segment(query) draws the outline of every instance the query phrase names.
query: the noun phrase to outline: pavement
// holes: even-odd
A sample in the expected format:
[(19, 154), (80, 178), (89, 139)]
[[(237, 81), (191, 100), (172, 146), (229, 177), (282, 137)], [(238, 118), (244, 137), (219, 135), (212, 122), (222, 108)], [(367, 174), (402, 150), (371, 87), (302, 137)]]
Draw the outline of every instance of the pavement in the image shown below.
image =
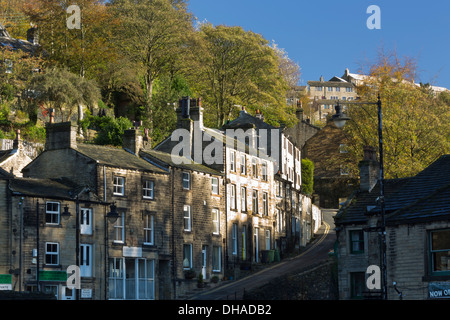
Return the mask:
[(314, 240), (309, 243), (298, 255), (284, 259), (280, 262), (263, 265), (263, 269), (240, 279), (225, 281), (218, 286), (211, 289), (205, 288), (200, 291), (191, 294), (186, 300), (243, 300), (245, 290), (251, 290), (259, 287), (278, 277), (285, 275), (289, 273), (298, 272), (312, 268), (316, 265), (329, 259), (329, 251), (333, 249), (336, 238), (333, 217), (336, 213), (336, 210), (330, 210), (322, 209), (323, 215), (323, 224), (316, 233)]

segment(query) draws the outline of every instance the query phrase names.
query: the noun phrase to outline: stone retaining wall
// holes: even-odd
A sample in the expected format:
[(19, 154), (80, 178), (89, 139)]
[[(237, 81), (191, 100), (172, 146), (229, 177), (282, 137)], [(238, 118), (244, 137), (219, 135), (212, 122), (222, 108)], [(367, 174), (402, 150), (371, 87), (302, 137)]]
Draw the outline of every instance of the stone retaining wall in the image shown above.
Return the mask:
[(337, 265), (335, 259), (331, 259), (294, 274), (289, 274), (275, 279), (263, 286), (245, 293), (243, 299), (246, 300), (338, 300), (337, 279)]

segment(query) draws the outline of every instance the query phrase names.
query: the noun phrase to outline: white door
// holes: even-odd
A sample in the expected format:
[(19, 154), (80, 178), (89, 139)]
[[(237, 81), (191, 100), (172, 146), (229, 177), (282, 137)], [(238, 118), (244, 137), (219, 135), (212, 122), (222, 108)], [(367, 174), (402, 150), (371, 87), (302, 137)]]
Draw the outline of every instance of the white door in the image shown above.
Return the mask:
[(88, 244), (80, 244), (80, 276), (83, 277), (92, 277), (92, 245)]
[(71, 289), (65, 286), (62, 286), (61, 289), (61, 300), (75, 300), (75, 289)]
[(92, 209), (86, 208), (81, 208), (80, 211), (80, 233), (83, 234), (92, 234)]

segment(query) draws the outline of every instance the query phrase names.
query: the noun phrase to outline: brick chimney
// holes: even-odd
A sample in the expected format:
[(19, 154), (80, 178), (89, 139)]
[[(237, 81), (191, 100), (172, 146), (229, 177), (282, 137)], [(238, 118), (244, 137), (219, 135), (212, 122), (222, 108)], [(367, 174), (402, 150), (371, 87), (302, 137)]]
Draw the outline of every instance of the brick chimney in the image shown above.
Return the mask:
[(133, 154), (138, 155), (140, 148), (141, 150), (144, 146), (144, 140), (142, 134), (140, 130), (136, 128), (131, 129), (125, 130), (123, 137), (123, 143), (122, 145), (123, 149)]
[(28, 41), (34, 45), (38, 45), (39, 43), (39, 35), (37, 26), (32, 26), (31, 28), (27, 30), (27, 41)]
[(76, 148), (77, 146), (76, 138), (77, 134), (77, 126), (73, 126), (71, 122), (67, 122), (55, 123), (51, 122), (46, 124), (46, 138), (45, 149), (48, 150), (64, 149), (69, 148)]
[(257, 109), (255, 117), (263, 121), (264, 121), (264, 115), (259, 111), (261, 110)]
[(369, 146), (364, 146), (364, 159), (359, 163), (360, 177), (360, 191), (366, 191), (370, 192), (376, 184), (379, 177), (379, 163), (376, 157), (376, 148)]
[(19, 128), (16, 132), (16, 137), (14, 141), (13, 142), (13, 149), (16, 150), (23, 149), (23, 141), (22, 141), (20, 136), (20, 132)]

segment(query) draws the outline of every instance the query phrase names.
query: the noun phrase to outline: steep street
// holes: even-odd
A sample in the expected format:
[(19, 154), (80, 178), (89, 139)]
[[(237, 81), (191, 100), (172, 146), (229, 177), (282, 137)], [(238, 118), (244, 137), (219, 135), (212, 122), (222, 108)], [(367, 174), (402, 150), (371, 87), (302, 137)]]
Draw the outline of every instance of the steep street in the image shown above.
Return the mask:
[(336, 210), (332, 210), (322, 209), (323, 215), (323, 224), (319, 230), (314, 241), (308, 245), (304, 251), (295, 257), (283, 260), (279, 263), (270, 266), (260, 271), (238, 280), (234, 281), (230, 281), (223, 285), (207, 291), (202, 291), (190, 297), (189, 300), (243, 300), (243, 295), (245, 290), (251, 290), (259, 287), (280, 276), (290, 273), (307, 269), (328, 258), (329, 250), (333, 249), (336, 238), (334, 228), (334, 222), (333, 217), (336, 213)]

